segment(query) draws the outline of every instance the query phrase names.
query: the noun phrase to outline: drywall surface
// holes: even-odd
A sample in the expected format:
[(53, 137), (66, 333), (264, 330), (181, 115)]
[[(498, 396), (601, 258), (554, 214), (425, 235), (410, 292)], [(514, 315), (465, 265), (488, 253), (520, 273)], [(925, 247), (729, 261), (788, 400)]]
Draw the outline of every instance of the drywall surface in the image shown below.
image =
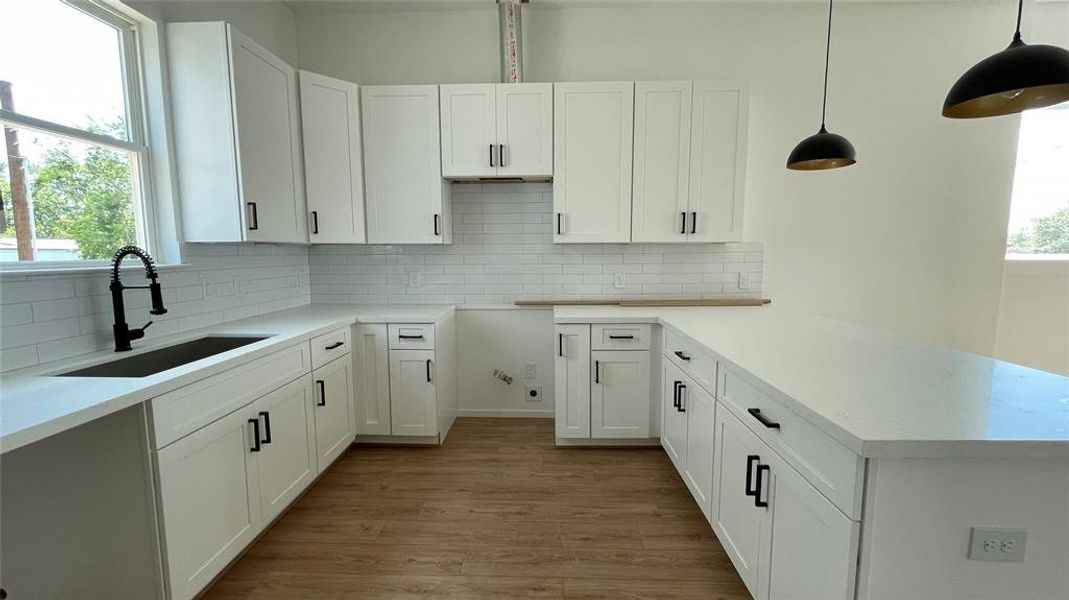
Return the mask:
[(1058, 261), (1042, 260), (1016, 260), (1007, 262), (1004, 276), (995, 350), (995, 357), (1044, 370), (1069, 375), (1069, 260)]

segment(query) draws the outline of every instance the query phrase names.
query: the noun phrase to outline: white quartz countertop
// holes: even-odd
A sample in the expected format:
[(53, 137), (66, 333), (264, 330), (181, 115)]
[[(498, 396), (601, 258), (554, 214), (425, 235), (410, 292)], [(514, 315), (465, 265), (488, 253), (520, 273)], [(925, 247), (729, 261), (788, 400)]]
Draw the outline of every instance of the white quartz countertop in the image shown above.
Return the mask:
[[(78, 358), (0, 374), (0, 453), (7, 452), (128, 407), (216, 373), (250, 361), (287, 346), (305, 341), (339, 327), (361, 322), (372, 323), (400, 322), (407, 323), (434, 323), (454, 307), (441, 305), (308, 305), (156, 339), (135, 341), (135, 351), (120, 354), (108, 350), (82, 355)], [(231, 335), (235, 334), (267, 334), (267, 339), (225, 352), (153, 375), (137, 378), (99, 377), (55, 377), (54, 374), (125, 357), (209, 335)]]
[(871, 457), (936, 457), (959, 456), (996, 457), (1069, 457), (1069, 378), (993, 359), (929, 345), (826, 318), (793, 313), (774, 307), (627, 308), (595, 306), (560, 306), (553, 309), (556, 323), (658, 323), (684, 334), (773, 391), (791, 409), (861, 455)]

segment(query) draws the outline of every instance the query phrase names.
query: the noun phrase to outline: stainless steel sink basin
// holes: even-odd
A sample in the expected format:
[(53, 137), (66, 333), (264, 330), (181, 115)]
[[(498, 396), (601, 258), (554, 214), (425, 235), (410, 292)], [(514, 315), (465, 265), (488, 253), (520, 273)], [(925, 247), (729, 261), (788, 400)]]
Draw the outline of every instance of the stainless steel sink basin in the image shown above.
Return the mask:
[(145, 377), (266, 339), (271, 336), (261, 335), (250, 335), (246, 336), (209, 336), (104, 363), (59, 374), (56, 376), (77, 377)]

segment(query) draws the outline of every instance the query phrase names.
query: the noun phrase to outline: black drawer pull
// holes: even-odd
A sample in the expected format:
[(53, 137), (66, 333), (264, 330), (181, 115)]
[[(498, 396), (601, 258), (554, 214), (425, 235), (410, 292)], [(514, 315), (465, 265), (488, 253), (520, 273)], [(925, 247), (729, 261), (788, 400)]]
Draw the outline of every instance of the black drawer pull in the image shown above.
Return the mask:
[(320, 394), (320, 399), (316, 402), (317, 406), (326, 406), (325, 389), (325, 380), (316, 380), (316, 384), (318, 385)]
[(780, 429), (781, 425), (778, 423), (770, 420), (762, 414), (760, 408), (750, 408), (746, 411), (767, 428)]
[(595, 382), (596, 384), (600, 384), (600, 361), (595, 360)]
[(609, 335), (609, 340), (631, 340), (635, 339), (635, 335)]
[(673, 401), (673, 405), (678, 411), (680, 404), (680, 387), (683, 382), (678, 380), (674, 381)]
[(675, 351), (674, 354), (679, 358), (684, 361), (690, 361), (691, 357), (683, 352), (681, 351)]
[(505, 146), (502, 144), (498, 144), (498, 162), (500, 167), (506, 167), (505, 160)]
[(269, 444), (272, 442), (271, 437), (271, 428), (269, 412), (265, 411), (262, 411), (258, 413), (264, 419), (265, 436), (261, 443), (265, 444)]
[(697, 213), (695, 212), (691, 212), (691, 229), (690, 233), (695, 235), (696, 231)]
[(556, 233), (561, 236), (562, 233), (562, 213), (557, 212), (556, 215)]
[(763, 508), (768, 507), (768, 500), (762, 500), (762, 496), (763, 478), (762, 473), (766, 472), (770, 473), (770, 465), (764, 465), (758, 464), (756, 471), (756, 479), (754, 499), (754, 503), (756, 507)]
[(489, 157), (490, 167), (495, 167), (494, 158), (494, 145), (490, 143), (489, 148)]
[(684, 413), (686, 412), (685, 398), (684, 394), (687, 388), (686, 384), (681, 383), (679, 387), (679, 404), (677, 410)]
[(753, 496), (757, 493), (753, 486), (753, 468), (755, 464), (759, 464), (760, 457), (757, 455), (748, 455), (747, 458), (746, 470), (745, 487), (744, 492), (746, 496)]
[(432, 382), (432, 362), (429, 358), (426, 361), (426, 380), (428, 383)]
[(251, 222), (248, 228), (250, 231), (254, 230), (258, 230), (258, 219), (257, 206), (256, 202), (247, 202), (247, 206), (251, 209), (251, 214), (250, 218)]
[(254, 444), (252, 448), (249, 448), (251, 452), (261, 452), (260, 423), (258, 418), (255, 419), (249, 419), (247, 421), (253, 425), (253, 434)]
[(325, 350), (332, 350), (340, 347), (344, 345), (344, 341), (339, 341), (335, 343), (324, 347)]
[(564, 357), (564, 336), (561, 332), (558, 336), (558, 357)]
[(421, 340), (425, 339), (423, 335), (412, 335), (398, 334), (398, 338), (404, 340)]
[(434, 235), (439, 236), (441, 235), (440, 228), (440, 215), (436, 213), (433, 215)]
[(312, 234), (319, 234), (319, 230), (318, 211), (311, 211), (313, 222), (313, 229)]
[(681, 212), (682, 221), (680, 234), (685, 234), (686, 232), (686, 212)]

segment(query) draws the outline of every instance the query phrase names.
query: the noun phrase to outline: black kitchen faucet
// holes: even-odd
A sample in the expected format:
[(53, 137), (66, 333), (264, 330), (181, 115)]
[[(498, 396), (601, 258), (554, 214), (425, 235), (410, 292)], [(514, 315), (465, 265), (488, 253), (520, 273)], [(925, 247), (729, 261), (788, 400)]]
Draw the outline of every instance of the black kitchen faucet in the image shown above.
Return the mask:
[[(151, 319), (141, 328), (131, 329), (126, 322), (123, 295), (124, 289), (146, 289), (150, 291), (152, 306), (149, 314), (156, 315), (164, 315), (167, 311), (163, 304), (161, 288), (157, 280), (158, 275), (152, 258), (146, 251), (133, 245), (121, 248), (115, 253), (112, 263), (112, 275), (109, 287), (112, 297), (114, 316), (115, 321), (113, 327), (116, 352), (128, 351), (132, 349), (130, 341), (144, 337), (145, 331), (152, 323)], [(133, 286), (124, 286), (120, 280), (120, 265), (123, 259), (130, 255), (134, 255), (140, 258), (145, 266), (146, 278), (150, 280), (149, 285)]]

